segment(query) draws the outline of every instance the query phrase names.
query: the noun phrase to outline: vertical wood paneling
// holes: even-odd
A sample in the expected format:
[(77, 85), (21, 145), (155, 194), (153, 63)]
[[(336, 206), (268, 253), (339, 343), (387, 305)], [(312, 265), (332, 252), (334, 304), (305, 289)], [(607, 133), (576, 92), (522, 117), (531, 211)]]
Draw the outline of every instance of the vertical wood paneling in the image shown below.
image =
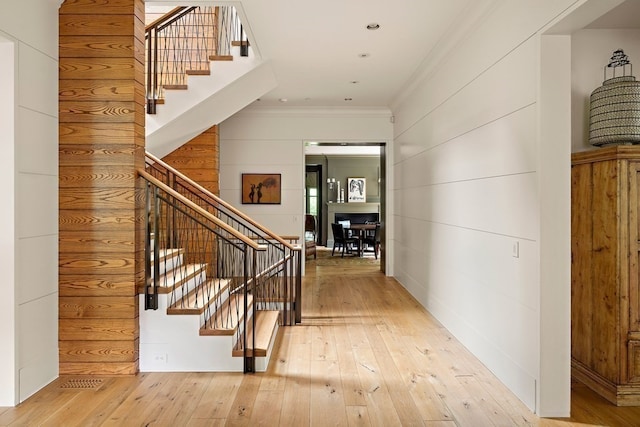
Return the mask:
[(594, 282), (593, 291), (593, 297), (598, 306), (597, 315), (592, 316), (592, 336), (593, 342), (592, 367), (611, 381), (617, 381), (617, 368), (618, 358), (616, 341), (610, 338), (616, 335), (618, 306), (618, 263), (620, 262), (618, 250), (618, 223), (611, 220), (618, 215), (618, 201), (617, 197), (618, 189), (617, 162), (610, 161), (593, 164), (593, 193), (598, 195), (598, 202), (591, 210), (593, 221), (593, 230), (600, 230), (592, 235), (593, 249), (592, 256), (593, 268), (598, 270), (592, 273)]
[(65, 0), (59, 11), (60, 56), (59, 113), (59, 165), (60, 240), (59, 283), (60, 293), (59, 312), (60, 374), (131, 374), (138, 371), (138, 300), (135, 290), (143, 281), (143, 233), (141, 187), (135, 173), (144, 163), (144, 0)]
[(592, 201), (591, 187), (592, 183), (592, 168), (590, 164), (572, 166), (572, 169), (572, 255), (572, 308), (571, 312), (572, 326), (572, 356), (589, 366), (592, 362), (591, 352), (592, 346), (592, 340), (589, 330), (593, 313), (591, 266), (592, 240), (592, 221), (591, 217)]

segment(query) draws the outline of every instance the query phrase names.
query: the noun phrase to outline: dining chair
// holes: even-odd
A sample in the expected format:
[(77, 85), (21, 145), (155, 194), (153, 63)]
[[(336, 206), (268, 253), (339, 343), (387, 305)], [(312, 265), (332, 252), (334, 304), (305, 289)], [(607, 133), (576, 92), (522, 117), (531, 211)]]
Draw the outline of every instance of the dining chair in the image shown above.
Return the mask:
[(304, 241), (305, 251), (305, 256), (313, 255), (314, 259), (317, 259), (316, 244), (317, 237), (316, 230), (316, 220), (315, 216), (310, 214), (305, 214), (305, 237)]
[[(363, 253), (366, 251), (373, 251), (376, 259), (378, 258), (378, 254), (380, 246), (380, 224), (376, 223), (375, 229), (371, 230), (365, 230), (365, 232), (362, 241), (362, 249)], [(368, 249), (370, 246), (370, 250)]]
[(350, 245), (359, 245), (359, 239), (355, 237), (347, 237), (344, 229), (342, 225), (335, 223), (331, 223), (334, 241), (332, 251), (332, 255), (333, 257), (336, 247), (341, 248), (342, 256), (344, 258), (345, 250), (349, 253), (351, 253)]

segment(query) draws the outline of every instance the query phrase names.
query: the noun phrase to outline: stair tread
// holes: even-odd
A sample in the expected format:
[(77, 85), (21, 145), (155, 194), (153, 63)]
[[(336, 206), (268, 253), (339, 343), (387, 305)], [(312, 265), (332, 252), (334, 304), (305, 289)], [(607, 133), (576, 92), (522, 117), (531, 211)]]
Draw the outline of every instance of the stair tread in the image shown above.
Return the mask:
[[(206, 325), (200, 328), (199, 335), (233, 335), (237, 330), (238, 326), (243, 319), (244, 315), (242, 312), (244, 308), (244, 302), (245, 298), (243, 294), (233, 294), (224, 302), (223, 306), (218, 308), (212, 319), (208, 319)], [(252, 305), (253, 298), (251, 295), (247, 295), (247, 302), (248, 306)]]
[[(172, 292), (177, 287), (181, 286), (190, 279), (203, 272), (206, 268), (206, 264), (185, 264), (167, 272), (159, 277), (158, 283), (160, 284), (155, 291), (159, 294), (166, 294)], [(140, 293), (144, 293), (144, 288), (143, 286)], [(184, 275), (181, 278), (180, 275)]]
[(187, 70), (184, 72), (188, 75), (211, 75), (210, 70), (206, 69), (196, 69), (194, 70)]
[(188, 89), (188, 85), (163, 85), (163, 88), (166, 90), (186, 90)]
[(209, 58), (210, 61), (233, 61), (233, 55), (210, 55)]
[[(280, 312), (273, 310), (261, 310), (256, 313), (256, 323), (255, 346), (248, 342), (247, 345), (247, 353), (249, 356), (260, 357), (266, 357), (272, 339), (277, 328)], [(241, 336), (238, 342), (234, 347), (232, 354), (235, 357), (244, 357), (244, 352), (241, 346), (244, 336)], [(248, 322), (249, 335), (251, 333), (253, 326), (253, 322)]]
[[(225, 291), (229, 287), (230, 281), (226, 279), (209, 279), (190, 291), (189, 294), (172, 304), (167, 310), (167, 314), (202, 314), (205, 310), (219, 294)], [(217, 291), (208, 297), (205, 295), (207, 286), (208, 285)]]

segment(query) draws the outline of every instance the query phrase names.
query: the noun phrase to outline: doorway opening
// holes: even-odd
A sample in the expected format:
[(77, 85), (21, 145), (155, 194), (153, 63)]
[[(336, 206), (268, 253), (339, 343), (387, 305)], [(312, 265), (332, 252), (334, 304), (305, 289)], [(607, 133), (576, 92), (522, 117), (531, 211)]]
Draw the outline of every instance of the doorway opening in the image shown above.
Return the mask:
[[(305, 214), (313, 216), (315, 220), (314, 230), (315, 236), (315, 242), (317, 246), (321, 244), (320, 236), (322, 236), (323, 222), (316, 219), (320, 218), (323, 211), (322, 206), (323, 195), (322, 176), (322, 165), (314, 164), (307, 164), (305, 167)], [(305, 233), (308, 231), (305, 227)]]
[[(386, 143), (305, 142), (305, 168), (306, 174), (305, 191), (305, 213), (309, 214), (314, 209), (318, 226), (316, 242), (321, 246), (332, 247), (334, 242), (331, 226), (340, 215), (373, 215), (380, 224), (380, 245), (379, 258), (381, 271), (386, 272), (385, 228), (386, 224)], [(348, 182), (355, 178), (364, 183), (365, 193), (363, 198), (349, 200)]]

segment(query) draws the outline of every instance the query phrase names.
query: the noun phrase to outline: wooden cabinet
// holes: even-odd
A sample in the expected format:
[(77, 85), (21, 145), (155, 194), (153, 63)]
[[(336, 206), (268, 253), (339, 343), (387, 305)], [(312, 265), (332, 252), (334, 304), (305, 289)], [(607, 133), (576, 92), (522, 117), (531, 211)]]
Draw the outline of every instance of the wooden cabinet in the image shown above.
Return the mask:
[(640, 146), (613, 146), (588, 152), (574, 153), (572, 157), (572, 370), (573, 376), (613, 403), (620, 406), (640, 405), (640, 310), (639, 287), (639, 232)]

